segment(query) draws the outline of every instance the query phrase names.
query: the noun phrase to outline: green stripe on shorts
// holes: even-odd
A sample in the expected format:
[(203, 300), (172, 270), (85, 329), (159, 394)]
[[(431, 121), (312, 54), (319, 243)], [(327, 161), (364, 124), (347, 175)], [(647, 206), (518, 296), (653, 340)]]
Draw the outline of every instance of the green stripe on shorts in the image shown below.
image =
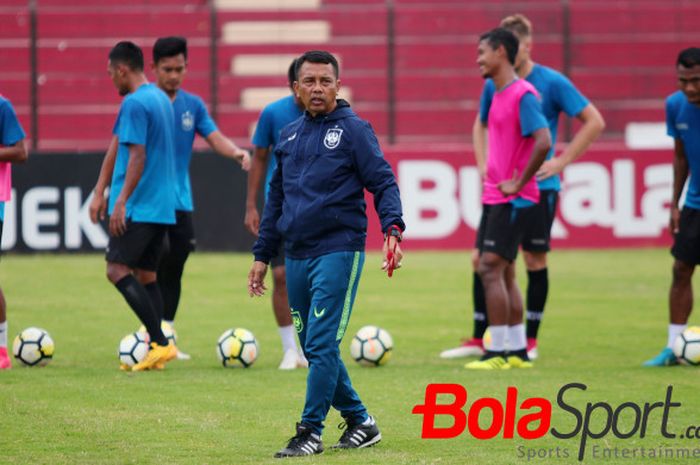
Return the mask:
[(340, 341), (344, 335), (348, 325), (351, 307), (352, 294), (358, 272), (359, 262), (361, 252), (354, 252), (353, 264), (345, 297), (340, 324), (336, 336), (336, 341)]

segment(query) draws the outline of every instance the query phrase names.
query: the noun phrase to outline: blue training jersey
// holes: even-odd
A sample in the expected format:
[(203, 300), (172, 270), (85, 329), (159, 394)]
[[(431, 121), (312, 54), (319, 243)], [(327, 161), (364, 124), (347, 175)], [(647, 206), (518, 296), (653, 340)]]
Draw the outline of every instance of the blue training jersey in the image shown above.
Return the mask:
[[(26, 135), (18, 119), (14, 109), (10, 101), (0, 95), (0, 145), (5, 146), (12, 146), (26, 137)], [(0, 221), (4, 221), (5, 202), (0, 202)]]
[(129, 160), (129, 145), (145, 145), (146, 158), (142, 175), (136, 187), (126, 203), (126, 217), (135, 222), (175, 224), (176, 195), (174, 119), (173, 107), (168, 96), (154, 84), (143, 84), (136, 91), (124, 97), (114, 129), (114, 134), (119, 138), (119, 143), (110, 192), (109, 201), (109, 214), (113, 212), (114, 205), (123, 187)]
[(276, 157), (272, 156), (275, 147), (279, 141), (280, 133), (283, 128), (303, 115), (303, 111), (296, 103), (293, 95), (289, 95), (267, 105), (263, 110), (260, 115), (252, 142), (254, 146), (262, 148), (271, 148), (265, 182), (265, 196), (266, 200), (269, 190), (269, 184), (277, 164)]
[(201, 98), (185, 91), (179, 90), (173, 103), (175, 122), (175, 170), (177, 182), (177, 204), (176, 209), (182, 211), (194, 211), (189, 170), (195, 133), (205, 138), (217, 130), (217, 126), (211, 118), (205, 105)]
[(684, 206), (700, 210), (700, 107), (690, 103), (681, 91), (677, 91), (669, 96), (666, 100), (666, 109), (667, 131), (668, 135), (683, 142), (684, 150), (690, 173), (688, 183), (688, 188)]
[[(557, 135), (559, 115), (562, 111), (570, 117), (580, 114), (589, 102), (566, 76), (546, 66), (535, 64), (531, 72), (525, 79), (532, 84), (540, 94), (542, 109), (550, 129), (552, 141), (552, 147), (547, 155), (547, 159), (553, 158)], [(495, 84), (489, 78), (484, 85), (480, 102), (480, 119), (485, 124), (488, 119), (488, 114), (495, 89)], [(540, 190), (561, 190), (560, 176), (553, 176), (537, 183)]]
[[(519, 106), (519, 117), (521, 129), (521, 135), (525, 137), (529, 137), (538, 130), (548, 127), (548, 123), (545, 119), (539, 99), (532, 93), (528, 92), (521, 98)], [(534, 205), (534, 202), (521, 197), (517, 197), (510, 202), (516, 208), (528, 207)]]

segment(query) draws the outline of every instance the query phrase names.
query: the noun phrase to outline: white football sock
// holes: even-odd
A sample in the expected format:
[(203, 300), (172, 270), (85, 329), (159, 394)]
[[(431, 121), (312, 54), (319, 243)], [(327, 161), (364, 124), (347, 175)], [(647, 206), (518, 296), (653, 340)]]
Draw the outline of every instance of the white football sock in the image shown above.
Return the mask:
[(375, 421), (372, 416), (368, 416), (368, 418), (361, 424), (365, 426), (376, 424), (375, 423)]
[(0, 323), (0, 347), (6, 347), (7, 345), (7, 334), (8, 326), (7, 321), (3, 321), (5, 322)]
[(282, 343), (283, 351), (292, 350), (296, 351), (297, 350), (295, 329), (294, 325), (290, 325), (286, 326), (282, 326), (278, 328)]
[(505, 351), (505, 342), (508, 325), (503, 325), (493, 326), (493, 325), (488, 327), (491, 334), (491, 340), (492, 338), (491, 347), (491, 351), (497, 352), (501, 352)]
[(686, 328), (688, 324), (668, 324), (668, 334), (667, 347), (671, 349), (675, 340)]
[(168, 324), (172, 327), (174, 328), (174, 321), (170, 320), (161, 320), (164, 322)]
[(526, 333), (524, 324), (521, 323), (516, 325), (510, 326), (508, 328), (508, 338), (510, 349), (511, 351), (515, 351), (522, 350), (526, 348)]

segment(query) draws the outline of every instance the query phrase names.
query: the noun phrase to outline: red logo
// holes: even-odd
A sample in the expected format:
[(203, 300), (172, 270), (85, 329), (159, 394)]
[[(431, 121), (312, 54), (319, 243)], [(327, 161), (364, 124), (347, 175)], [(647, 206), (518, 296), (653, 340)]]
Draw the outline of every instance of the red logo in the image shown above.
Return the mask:
[[(512, 439), (516, 430), (519, 437), (530, 440), (542, 437), (548, 432), (551, 423), (552, 403), (546, 399), (538, 397), (528, 398), (519, 403), (517, 387), (507, 387), (505, 405), (496, 398), (486, 397), (475, 400), (465, 412), (464, 408), (467, 404), (468, 396), (467, 389), (458, 384), (429, 384), (426, 389), (424, 403), (413, 408), (412, 413), (424, 416), (421, 437), (425, 439), (452, 438), (459, 436), (466, 428), (473, 437), (483, 440), (493, 438), (502, 433), (503, 438)], [(435, 420), (438, 415), (451, 416), (455, 423), (449, 427), (435, 427)], [(486, 410), (490, 411), (492, 420), (490, 425), (483, 429), (479, 422), (480, 415)], [(449, 395), (454, 398), (451, 403), (437, 403), (439, 395)]]

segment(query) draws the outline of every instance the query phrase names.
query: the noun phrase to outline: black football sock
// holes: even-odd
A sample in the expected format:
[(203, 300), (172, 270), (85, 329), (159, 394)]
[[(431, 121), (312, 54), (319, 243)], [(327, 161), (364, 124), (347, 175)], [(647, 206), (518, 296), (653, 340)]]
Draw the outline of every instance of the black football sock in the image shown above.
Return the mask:
[(506, 353), (505, 351), (494, 351), (486, 350), (484, 354), (481, 358), (482, 361), (488, 360), (492, 358), (499, 357), (504, 357), (505, 359)]
[(157, 316), (154, 309), (150, 298), (146, 290), (133, 275), (129, 274), (114, 285), (124, 297), (128, 304), (146, 328), (150, 336), (151, 341), (161, 345), (168, 345), (167, 339), (163, 334), (160, 325), (160, 320)]
[(521, 349), (519, 350), (514, 351), (510, 351), (506, 354), (509, 356), (516, 356), (520, 358), (525, 361), (530, 361), (528, 354), (526, 349)]
[(179, 304), (181, 293), (181, 281), (185, 263), (189, 255), (188, 251), (184, 253), (175, 251), (171, 251), (164, 256), (159, 265), (157, 275), (163, 302), (163, 319), (167, 321), (174, 321)]
[(526, 333), (528, 339), (537, 338), (539, 327), (540, 326), (548, 294), (548, 269), (544, 268), (536, 271), (528, 271), (527, 306), (527, 318)]
[(163, 299), (160, 288), (156, 280), (152, 282), (144, 285), (144, 287), (148, 294), (152, 304), (154, 310), (159, 320), (163, 320)]
[(478, 273), (474, 271), (473, 276), (473, 287), (472, 289), (474, 321), (473, 334), (473, 338), (478, 339), (482, 339), (485, 332), (488, 326), (486, 308), (485, 293), (482, 282)]

